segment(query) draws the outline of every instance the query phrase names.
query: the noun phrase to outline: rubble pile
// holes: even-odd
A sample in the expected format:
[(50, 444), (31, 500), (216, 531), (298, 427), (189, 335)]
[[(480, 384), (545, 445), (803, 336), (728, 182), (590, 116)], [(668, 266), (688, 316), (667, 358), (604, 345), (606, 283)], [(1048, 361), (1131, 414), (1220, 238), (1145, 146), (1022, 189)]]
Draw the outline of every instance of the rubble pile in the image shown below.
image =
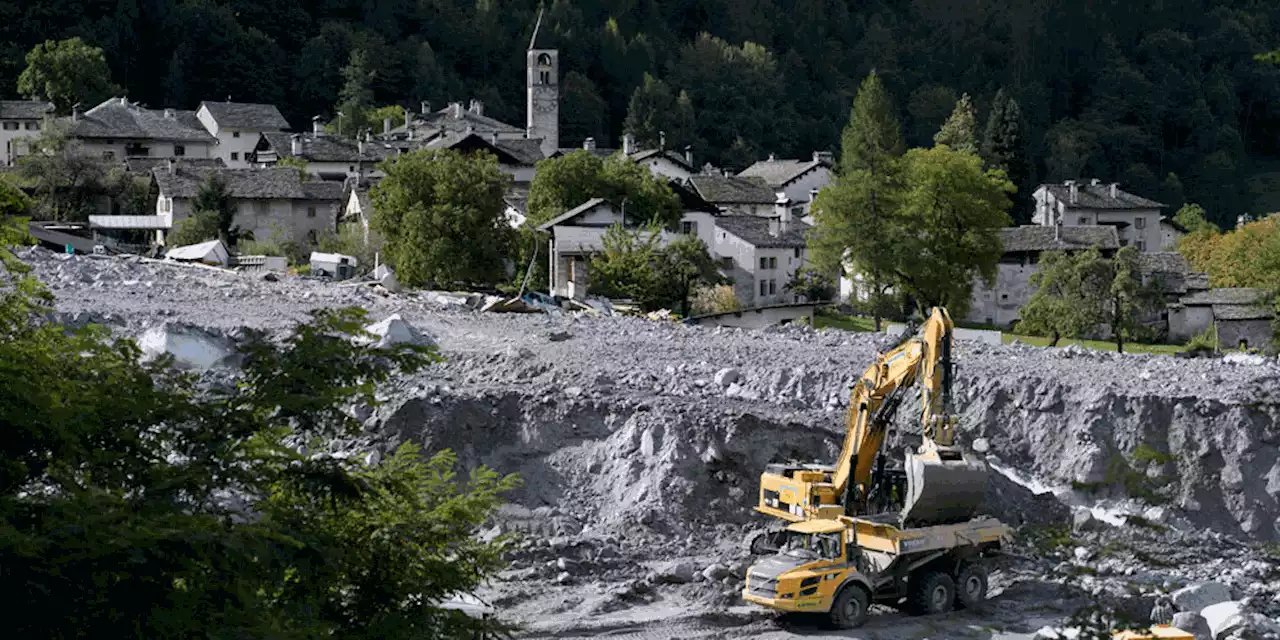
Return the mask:
[[(742, 538), (763, 520), (753, 512), (760, 473), (771, 460), (831, 461), (840, 446), (849, 390), (877, 352), (895, 343), (884, 335), (785, 327), (756, 331), (701, 327), (635, 317), (484, 313), (485, 296), (428, 292), (391, 292), (376, 284), (340, 283), (283, 275), (275, 278), (129, 258), (65, 256), (33, 248), (23, 254), (56, 295), (57, 318), (75, 324), (95, 322), (140, 339), (150, 353), (168, 352), (189, 368), (236, 366), (227, 346), (240, 327), (282, 331), (320, 308), (354, 305), (365, 308), (378, 340), (437, 344), (446, 361), (382, 388), (383, 405), (363, 412), (366, 438), (333, 445), (351, 455), (377, 456), (407, 440), (455, 450), (463, 463), (520, 473), (524, 481), (487, 533), (522, 532), (512, 565), (487, 595), (525, 623), (529, 637), (576, 637), (607, 631), (620, 638), (628, 628), (669, 629), (671, 637), (795, 637), (761, 611), (739, 605), (746, 557)], [(1040, 627), (1061, 628), (1074, 607), (1099, 601), (1146, 615), (1158, 594), (1192, 587), (1213, 597), (1181, 597), (1180, 613), (1200, 615), (1219, 637), (1279, 637), (1280, 579), (1275, 542), (1280, 538), (1280, 366), (1273, 359), (1192, 359), (958, 342), (955, 405), (961, 416), (960, 439), (986, 454), (993, 470), (986, 511), (1020, 528), (1015, 556), (992, 579), (992, 601), (986, 609), (928, 622), (944, 632), (879, 610), (859, 637), (1033, 637)], [(909, 445), (920, 414), (908, 401), (900, 409), (890, 447)], [(979, 635), (981, 628), (1007, 629), (1011, 635)]]

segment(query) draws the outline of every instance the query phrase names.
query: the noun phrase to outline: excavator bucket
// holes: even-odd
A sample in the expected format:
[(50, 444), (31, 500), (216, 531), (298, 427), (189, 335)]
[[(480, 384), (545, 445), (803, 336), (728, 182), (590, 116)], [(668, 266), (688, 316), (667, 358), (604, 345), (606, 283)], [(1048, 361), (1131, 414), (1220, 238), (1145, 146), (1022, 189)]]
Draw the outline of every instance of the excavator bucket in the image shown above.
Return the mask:
[(942, 448), (926, 445), (920, 453), (908, 453), (905, 462), (907, 494), (901, 514), (904, 526), (925, 526), (959, 522), (973, 518), (984, 503), (987, 482), (988, 468), (982, 460), (973, 455), (954, 448)]

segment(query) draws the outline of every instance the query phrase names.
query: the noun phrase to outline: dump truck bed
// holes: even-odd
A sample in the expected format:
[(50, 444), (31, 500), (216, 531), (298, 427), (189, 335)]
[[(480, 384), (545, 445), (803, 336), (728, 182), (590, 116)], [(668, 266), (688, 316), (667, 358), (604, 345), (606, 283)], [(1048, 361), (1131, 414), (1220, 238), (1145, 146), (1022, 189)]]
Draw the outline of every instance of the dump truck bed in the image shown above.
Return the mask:
[(853, 525), (855, 544), (863, 548), (896, 555), (945, 550), (970, 545), (979, 546), (1006, 541), (1011, 535), (1012, 529), (994, 518), (982, 517), (961, 523), (910, 528), (901, 528), (892, 523), (862, 518), (847, 518)]

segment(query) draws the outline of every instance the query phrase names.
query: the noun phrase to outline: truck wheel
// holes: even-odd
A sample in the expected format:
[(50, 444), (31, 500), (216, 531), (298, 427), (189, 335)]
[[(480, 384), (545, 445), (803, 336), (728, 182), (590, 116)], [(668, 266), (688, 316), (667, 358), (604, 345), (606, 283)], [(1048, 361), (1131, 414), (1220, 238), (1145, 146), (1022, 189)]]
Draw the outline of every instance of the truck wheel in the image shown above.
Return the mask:
[(956, 578), (956, 608), (973, 608), (982, 604), (986, 599), (988, 584), (988, 572), (982, 564), (973, 562), (965, 562), (961, 568)]
[(951, 610), (954, 602), (956, 589), (954, 580), (944, 572), (935, 570), (921, 572), (912, 577), (908, 598), (909, 610), (916, 615), (927, 615), (947, 612)]
[(869, 598), (866, 592), (856, 584), (851, 584), (841, 589), (835, 597), (829, 615), (830, 621), (833, 626), (840, 629), (849, 629), (859, 627), (867, 621), (869, 605)]

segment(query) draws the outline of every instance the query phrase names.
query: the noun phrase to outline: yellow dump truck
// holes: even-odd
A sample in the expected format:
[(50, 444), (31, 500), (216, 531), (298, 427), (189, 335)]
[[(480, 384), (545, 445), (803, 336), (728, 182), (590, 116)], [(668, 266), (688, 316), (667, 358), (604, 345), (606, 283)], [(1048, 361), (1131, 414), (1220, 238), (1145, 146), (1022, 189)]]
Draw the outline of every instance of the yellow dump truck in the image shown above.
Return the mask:
[(1113, 640), (1195, 640), (1194, 634), (1184, 631), (1168, 625), (1156, 625), (1144, 631), (1120, 631), (1113, 634)]
[(916, 614), (942, 613), (957, 607), (974, 606), (987, 598), (988, 559), (1009, 542), (1012, 529), (994, 518), (978, 517), (961, 523), (904, 529), (875, 519), (842, 516), (799, 521), (786, 526), (781, 548), (775, 554), (763, 557), (748, 569), (742, 598), (750, 602), (780, 611), (826, 613), (834, 627), (853, 628), (862, 624), (872, 603), (889, 605)]

